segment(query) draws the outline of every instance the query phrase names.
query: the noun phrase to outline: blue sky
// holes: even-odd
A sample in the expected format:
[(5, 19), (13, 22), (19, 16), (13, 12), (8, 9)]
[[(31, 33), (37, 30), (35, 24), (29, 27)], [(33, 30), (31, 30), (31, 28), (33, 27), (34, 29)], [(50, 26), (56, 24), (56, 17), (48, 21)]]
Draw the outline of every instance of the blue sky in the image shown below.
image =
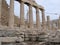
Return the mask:
[[(51, 19), (55, 19), (58, 18), (59, 14), (60, 16), (60, 0), (36, 0), (37, 3), (44, 6), (45, 8), (45, 13), (46, 11), (45, 15), (49, 15)], [(50, 14), (46, 14), (49, 13), (58, 13), (58, 15)]]
[[(57, 19), (60, 14), (60, 0), (35, 0), (38, 4), (44, 6), (45, 10), (45, 14), (46, 16), (49, 15), (52, 21), (52, 19)], [(14, 8), (15, 16), (16, 14), (19, 18), (20, 12), (20, 5), (16, 0), (14, 4)], [(33, 13), (34, 19), (35, 21), (36, 16), (35, 12), (37, 11), (33, 8)], [(26, 14), (28, 10), (28, 8), (25, 4), (24, 8), (25, 6), (25, 17), (26, 19)], [(9, 1), (11, 0), (7, 0), (8, 5), (9, 3)], [(47, 14), (49, 13), (54, 13), (52, 14)], [(55, 15), (56, 12), (58, 15)]]

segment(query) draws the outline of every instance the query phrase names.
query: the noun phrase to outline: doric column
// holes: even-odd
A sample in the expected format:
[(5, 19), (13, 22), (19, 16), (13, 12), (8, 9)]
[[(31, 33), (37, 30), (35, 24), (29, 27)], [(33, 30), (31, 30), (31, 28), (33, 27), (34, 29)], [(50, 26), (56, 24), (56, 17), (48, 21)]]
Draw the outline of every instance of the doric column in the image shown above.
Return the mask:
[(20, 27), (24, 28), (23, 27), (25, 26), (24, 15), (24, 3), (25, 2), (21, 1), (20, 6)]
[(51, 17), (47, 16), (47, 27), (49, 31), (50, 29), (50, 18)]
[(45, 30), (46, 29), (45, 18), (45, 14), (44, 10), (41, 10), (42, 14), (42, 29)]
[(14, 27), (14, 0), (10, 0), (10, 5), (9, 16), (9, 27), (12, 27), (10, 28)]
[(0, 0), (0, 24), (1, 26), (1, 21), (2, 9), (1, 11), (2, 7), (2, 1), (4, 0)]
[(39, 12), (39, 8), (36, 8), (36, 27), (39, 28), (40, 28), (40, 19)]
[(59, 15), (58, 24), (58, 29), (60, 29), (60, 17)]
[(33, 14), (32, 9), (32, 5), (29, 5), (29, 27), (32, 28), (33, 28)]

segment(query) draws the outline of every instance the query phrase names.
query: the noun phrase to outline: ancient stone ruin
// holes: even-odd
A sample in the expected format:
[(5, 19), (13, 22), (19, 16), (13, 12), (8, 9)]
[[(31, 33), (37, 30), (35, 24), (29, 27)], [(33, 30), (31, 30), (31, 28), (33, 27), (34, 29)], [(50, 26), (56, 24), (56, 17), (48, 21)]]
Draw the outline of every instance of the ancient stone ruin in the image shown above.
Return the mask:
[[(6, 2), (6, 0), (0, 0), (0, 45), (60, 45), (60, 16), (59, 19), (50, 21), (50, 17), (48, 15), (47, 18), (47, 22), (45, 19), (45, 11), (43, 6), (39, 5), (33, 0), (10, 0), (10, 7)], [(20, 4), (20, 17), (19, 19), (16, 15), (15, 17), (14, 10), (14, 1), (18, 1)], [(24, 19), (24, 4), (26, 4), (29, 8), (29, 22), (28, 25)], [(36, 24), (33, 23), (33, 17), (32, 8), (33, 6), (36, 10)], [(39, 11), (41, 11), (42, 17), (42, 22), (40, 22)], [(54, 25), (55, 24), (57, 25)]]

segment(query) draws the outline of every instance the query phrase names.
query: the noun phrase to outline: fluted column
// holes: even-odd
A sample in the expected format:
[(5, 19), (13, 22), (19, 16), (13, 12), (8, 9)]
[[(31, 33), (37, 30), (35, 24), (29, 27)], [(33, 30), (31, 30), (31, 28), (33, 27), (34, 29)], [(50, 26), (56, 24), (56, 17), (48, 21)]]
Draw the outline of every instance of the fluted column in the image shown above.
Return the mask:
[(41, 10), (42, 14), (42, 29), (46, 30), (44, 29), (46, 29), (45, 18), (45, 14), (44, 10)]
[(36, 27), (39, 28), (40, 28), (40, 19), (39, 12), (39, 8), (36, 8)]
[(21, 1), (20, 6), (20, 27), (24, 27), (25, 23), (24, 18), (24, 2)]
[(32, 9), (32, 5), (29, 5), (29, 27), (32, 28), (33, 28), (33, 14)]
[(60, 29), (60, 17), (59, 15), (58, 25), (58, 29)]
[(49, 31), (50, 29), (50, 18), (51, 17), (47, 16), (47, 27)]
[(4, 0), (0, 0), (0, 24), (1, 26), (1, 21), (2, 9), (1, 11), (2, 7), (2, 1)]
[(10, 5), (9, 16), (9, 27), (12, 27), (10, 28), (14, 27), (14, 0), (10, 0)]

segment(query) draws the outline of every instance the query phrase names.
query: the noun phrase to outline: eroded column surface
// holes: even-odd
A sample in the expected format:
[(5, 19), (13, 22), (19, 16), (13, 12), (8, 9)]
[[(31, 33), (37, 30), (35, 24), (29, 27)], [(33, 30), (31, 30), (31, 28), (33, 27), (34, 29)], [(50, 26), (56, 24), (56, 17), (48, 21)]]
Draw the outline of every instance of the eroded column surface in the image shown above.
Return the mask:
[(60, 29), (60, 17), (59, 15), (58, 25), (58, 29)]
[(9, 27), (12, 27), (10, 28), (14, 27), (14, 0), (10, 0), (10, 5), (9, 16)]
[(50, 29), (50, 18), (51, 17), (47, 16), (47, 27), (49, 31)]
[(1, 11), (2, 7), (2, 0), (0, 0), (0, 24), (1, 26), (1, 21), (2, 9)]
[(29, 5), (29, 27), (32, 28), (33, 28), (33, 14), (32, 9), (32, 5)]
[(36, 8), (36, 27), (39, 28), (40, 28), (40, 19), (39, 12), (39, 8)]
[(42, 29), (45, 30), (46, 29), (45, 20), (45, 14), (44, 10), (41, 10), (42, 14)]
[(52, 22), (51, 30), (55, 30), (54, 27), (54, 22)]
[(25, 24), (24, 19), (24, 3), (25, 2), (21, 1), (20, 6), (20, 27), (24, 27)]
[(1, 43), (3, 42), (0, 41), (0, 45), (3, 45)]

